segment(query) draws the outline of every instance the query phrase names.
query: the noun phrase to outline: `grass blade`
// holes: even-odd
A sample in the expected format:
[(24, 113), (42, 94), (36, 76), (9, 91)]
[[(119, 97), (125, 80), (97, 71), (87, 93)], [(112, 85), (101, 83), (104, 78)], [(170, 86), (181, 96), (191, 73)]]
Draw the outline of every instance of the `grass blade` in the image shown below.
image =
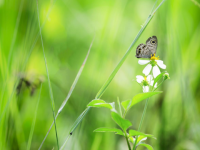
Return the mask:
[(35, 111), (35, 116), (34, 116), (31, 128), (30, 132), (27, 146), (27, 150), (30, 150), (31, 144), (32, 139), (35, 125), (36, 118), (37, 116), (37, 112), (40, 100), (41, 93), (42, 89), (42, 83), (41, 83), (39, 96), (38, 99)]
[[(84, 67), (89, 55), (91, 48), (93, 44), (93, 42), (95, 38), (93, 38), (93, 40), (90, 45), (89, 49), (85, 58), (82, 65), (81, 66), (81, 67), (78, 72), (72, 85), (68, 94), (66, 98), (61, 105), (59, 109), (55, 118), (56, 119), (63, 109), (70, 97), (75, 87), (82, 72)], [(54, 123), (55, 122), (53, 122), (50, 127), (47, 133), (40, 146), (39, 149), (40, 150), (49, 133)]]
[(122, 58), (113, 71), (107, 80), (101, 88), (97, 94), (95, 98), (95, 99), (99, 99), (105, 91), (112, 80), (115, 76), (118, 71), (124, 62), (131, 51), (133, 46), (139, 38), (142, 33), (145, 29), (150, 21), (153, 17), (155, 13), (155, 10), (154, 13), (149, 15), (147, 19), (144, 24), (135, 38), (126, 52)]
[(91, 107), (87, 107), (81, 114), (80, 116), (79, 114), (79, 116), (74, 123), (71, 129), (69, 134), (68, 134), (66, 139), (64, 143), (61, 147), (60, 150), (62, 150), (66, 144), (68, 140), (70, 135), (72, 135), (74, 131), (85, 116)]
[(24, 0), (22, 0), (20, 6), (18, 14), (15, 28), (14, 33), (12, 40), (11, 46), (9, 51), (8, 60), (8, 67), (9, 69), (11, 58), (11, 54), (12, 56), (13, 49), (15, 42), (16, 37), (18, 32), (18, 29), (21, 17), (22, 10), (23, 6)]
[(59, 148), (58, 138), (56, 126), (55, 111), (54, 101), (53, 94), (51, 86), (50, 78), (49, 76), (47, 62), (44, 50), (43, 38), (42, 37), (41, 28), (39, 14), (38, 0), (36, 0), (37, 8), (37, 12), (38, 18), (39, 28), (41, 40), (42, 45), (43, 53), (45, 64), (46, 71), (48, 80), (49, 92), (51, 101), (51, 105), (53, 114), (55, 129), (56, 134), (57, 146), (59, 150)]
[(191, 0), (194, 4), (200, 8), (200, 4), (196, 1), (195, 0)]
[[(32, 46), (31, 47), (31, 48), (25, 61), (22, 69), (22, 73), (25, 69), (27, 64), (32, 52), (33, 48), (34, 48), (37, 41), (40, 35), (40, 33), (39, 31)], [(51, 5), (45, 18), (45, 20), (42, 25), (41, 27), (41, 31), (44, 26), (47, 20), (47, 18), (48, 18), (53, 7), (53, 4), (57, 1), (55, 0)], [(6, 106), (3, 111), (3, 112), (0, 117), (0, 121), (1, 123), (1, 119), (4, 115), (5, 114), (12, 99), (12, 96), (11, 96), (8, 101), (7, 100)], [(8, 79), (6, 79), (6, 80), (3, 84), (3, 90), (2, 90), (0, 102), (4, 101), (3, 100), (4, 95), (6, 86), (7, 86)], [(14, 85), (14, 87), (12, 93), (14, 93), (10, 95), (13, 95), (14, 94), (17, 84), (17, 80)], [(12, 48), (14, 44), (12, 44), (9, 52), (9, 55), (13, 54), (12, 53)], [(23, 4), (23, 0), (20, 5), (20, 10), (21, 12), (21, 8)], [(16, 42), (15, 41), (15, 39), (14, 37), (13, 39), (12, 43)], [(17, 33), (17, 31), (13, 31), (16, 32), (15, 34), (14, 32), (14, 36), (15, 37)], [(10, 60), (8, 60), (8, 64), (10, 64)], [(16, 25), (16, 28), (18, 28), (18, 25)], [(21, 20), (18, 18), (17, 18), (17, 20)], [(17, 21), (18, 24), (19, 21)], [(1, 111), (1, 106), (0, 109)], [(10, 57), (12, 56), (8, 56)], [(19, 13), (20, 15), (20, 12)], [(19, 18), (19, 15), (18, 16)], [(8, 66), (9, 68), (9, 65)]]

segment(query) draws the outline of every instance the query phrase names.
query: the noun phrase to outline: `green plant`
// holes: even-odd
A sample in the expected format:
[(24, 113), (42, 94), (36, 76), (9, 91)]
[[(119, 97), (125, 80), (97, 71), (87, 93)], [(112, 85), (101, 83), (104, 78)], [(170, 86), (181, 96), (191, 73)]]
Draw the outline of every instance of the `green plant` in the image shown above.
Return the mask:
[[(139, 38), (140, 36), (143, 32), (155, 14), (159, 7), (163, 4), (165, 0), (162, 1), (154, 11), (154, 8), (157, 3), (157, 0), (156, 1), (153, 7), (151, 12), (150, 13), (141, 29), (138, 33), (137, 35), (126, 52), (113, 71), (107, 80), (103, 85), (96, 95), (95, 98), (96, 99), (100, 99), (102, 95), (106, 90), (108, 86), (111, 82), (124, 62), (129, 54), (130, 54), (131, 51), (133, 46)], [(63, 149), (68, 140), (70, 135), (72, 135), (75, 130), (85, 116), (88, 112), (90, 110), (91, 106), (90, 106), (86, 108), (79, 116), (76, 120), (71, 128), (69, 133), (65, 141), (61, 147), (61, 149)]]
[[(145, 64), (149, 63), (142, 72), (149, 76), (147, 76), (143, 77), (139, 75), (135, 77), (137, 81), (142, 86), (143, 92), (136, 95), (130, 100), (123, 101), (120, 105), (119, 101), (118, 99), (119, 110), (117, 111), (115, 107), (115, 102), (110, 103), (106, 103), (104, 100), (96, 99), (92, 101), (88, 104), (88, 107), (102, 107), (110, 109), (112, 118), (116, 124), (120, 127), (120, 129), (116, 128), (104, 127), (94, 130), (94, 132), (113, 132), (117, 134), (125, 137), (129, 150), (132, 150), (130, 142), (131, 143), (133, 144), (133, 150), (135, 150), (140, 144), (140, 146), (144, 146), (150, 150), (153, 150), (152, 146), (142, 142), (148, 138), (156, 138), (152, 135), (147, 134), (140, 132), (140, 131), (142, 124), (146, 111), (148, 103), (148, 99), (152, 96), (163, 92), (159, 91), (155, 91), (165, 80), (169, 79), (169, 74), (165, 72), (160, 73), (160, 71), (158, 67), (159, 66), (164, 69), (166, 68), (166, 67), (161, 60), (157, 60), (159, 59), (155, 55), (150, 58), (150, 60), (139, 60), (140, 65), (141, 64)], [(130, 109), (131, 107), (147, 98), (146, 102), (141, 121), (139, 126), (138, 131), (130, 129), (128, 131), (128, 128), (132, 126), (131, 122), (130, 121), (125, 119), (127, 113)], [(158, 86), (157, 87), (157, 83), (162, 77), (162, 80)], [(151, 68), (148, 72), (147, 69), (149, 67)], [(153, 75), (149, 75), (150, 72)], [(152, 65), (150, 64), (154, 64), (154, 66)], [(123, 106), (123, 110), (122, 112), (122, 108)], [(153, 68), (155, 67), (156, 69)]]

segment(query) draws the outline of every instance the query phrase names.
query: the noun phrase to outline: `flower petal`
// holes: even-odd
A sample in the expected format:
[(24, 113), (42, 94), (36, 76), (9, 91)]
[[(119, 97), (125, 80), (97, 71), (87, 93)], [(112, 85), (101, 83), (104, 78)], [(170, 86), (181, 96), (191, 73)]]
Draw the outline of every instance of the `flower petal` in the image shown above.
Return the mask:
[(152, 66), (153, 65), (149, 64), (144, 68), (143, 73), (147, 76), (149, 74), (152, 68)]
[(154, 60), (158, 63), (162, 63), (163, 65), (163, 61), (161, 60)]
[(136, 77), (136, 81), (139, 83), (141, 83), (144, 79), (144, 77), (140, 75), (137, 75)]
[(143, 86), (143, 93), (149, 92), (149, 86)]
[(153, 80), (153, 76), (152, 75), (148, 75), (147, 77), (147, 81), (150, 82)]
[(153, 75), (155, 79), (160, 73), (161, 73), (157, 65), (153, 67)]
[(138, 62), (140, 65), (144, 65), (150, 62), (150, 60), (138, 60)]
[(154, 88), (158, 87), (157, 86), (157, 83), (155, 83)]
[(165, 69), (166, 69), (166, 65), (162, 62), (164, 61), (158, 60), (157, 59), (157, 64), (160, 68)]
[(153, 79), (150, 83), (151, 86), (153, 86), (154, 81)]

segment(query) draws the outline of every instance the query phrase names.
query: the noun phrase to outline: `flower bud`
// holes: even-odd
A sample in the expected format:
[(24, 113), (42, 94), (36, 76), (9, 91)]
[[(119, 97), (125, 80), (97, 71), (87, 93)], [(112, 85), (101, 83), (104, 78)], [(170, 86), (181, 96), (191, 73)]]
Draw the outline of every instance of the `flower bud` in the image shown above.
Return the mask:
[(163, 76), (164, 81), (165, 80), (170, 79), (169, 74), (170, 73), (164, 73)]

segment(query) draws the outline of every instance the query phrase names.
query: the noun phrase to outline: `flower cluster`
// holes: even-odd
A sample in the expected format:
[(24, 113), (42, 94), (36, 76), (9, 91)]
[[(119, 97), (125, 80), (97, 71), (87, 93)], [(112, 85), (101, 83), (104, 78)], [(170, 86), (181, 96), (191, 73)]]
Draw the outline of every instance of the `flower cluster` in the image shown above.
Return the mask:
[[(146, 65), (147, 63), (147, 65), (143, 70), (143, 74), (145, 75), (144, 77), (140, 75), (137, 75), (136, 77), (136, 81), (142, 85), (143, 87), (143, 92), (149, 92), (149, 88), (154, 85), (153, 89), (157, 87), (157, 83), (154, 83), (154, 79), (160, 74), (161, 74), (160, 68), (162, 69), (166, 69), (166, 65), (164, 64), (162, 60), (159, 60), (159, 56), (157, 57), (155, 57), (155, 53), (149, 60), (140, 60), (137, 62), (141, 65)], [(169, 74), (167, 73), (166, 72), (163, 76), (163, 78), (164, 80), (169, 79)], [(152, 73), (152, 75), (149, 74)]]

